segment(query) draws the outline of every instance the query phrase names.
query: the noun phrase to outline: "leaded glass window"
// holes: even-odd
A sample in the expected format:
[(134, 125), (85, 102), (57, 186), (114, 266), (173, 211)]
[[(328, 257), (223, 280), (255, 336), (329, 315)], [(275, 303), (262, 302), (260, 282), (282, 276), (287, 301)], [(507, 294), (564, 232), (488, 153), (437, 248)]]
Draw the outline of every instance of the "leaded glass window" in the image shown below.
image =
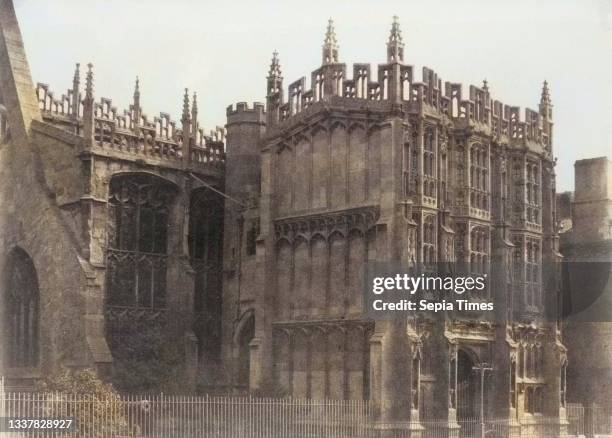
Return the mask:
[(166, 281), (168, 226), (170, 207), (176, 193), (174, 187), (160, 178), (148, 175), (138, 174), (114, 177), (110, 185), (109, 208), (109, 224), (107, 260), (107, 304), (113, 306), (156, 308), (164, 308), (166, 304)]

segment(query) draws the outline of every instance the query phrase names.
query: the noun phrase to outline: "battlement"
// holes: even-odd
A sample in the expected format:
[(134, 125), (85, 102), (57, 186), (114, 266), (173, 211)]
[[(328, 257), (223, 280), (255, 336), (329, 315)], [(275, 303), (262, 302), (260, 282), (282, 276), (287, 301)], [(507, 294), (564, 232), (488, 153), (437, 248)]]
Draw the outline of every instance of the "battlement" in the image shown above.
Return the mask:
[(228, 125), (236, 123), (253, 123), (260, 124), (265, 123), (265, 104), (258, 102), (254, 102), (250, 108), (247, 102), (239, 102), (234, 105), (229, 105), (226, 110), (227, 120)]
[[(503, 139), (537, 143), (550, 150), (552, 144), (552, 111), (546, 82), (543, 90), (538, 111), (526, 107), (522, 117), (521, 107), (508, 105), (492, 98), (486, 79), (481, 86), (470, 85), (466, 87), (459, 83), (444, 82), (433, 69), (423, 66), (420, 83), (413, 75), (414, 67), (403, 63), (403, 52), (401, 58), (390, 56), (387, 63), (374, 66), (367, 63), (356, 63), (348, 67), (343, 63), (325, 63), (311, 73), (310, 84), (304, 76), (288, 85), (285, 102), (278, 57), (274, 54), (268, 78), (268, 112), (278, 111), (277, 123), (287, 122), (316, 103), (322, 101), (330, 102), (333, 97), (362, 101), (366, 105), (370, 102), (388, 102), (402, 105), (405, 112), (423, 112), (447, 118), (458, 124), (484, 126), (495, 136)], [(387, 46), (397, 43), (398, 39), (403, 51), (402, 36), (392, 35)], [(399, 24), (395, 21), (392, 32), (398, 32)], [(353, 71), (351, 76), (346, 75), (349, 69)]]
[[(91, 142), (91, 146), (117, 150), (128, 153), (149, 156), (164, 160), (185, 161), (206, 164), (223, 164), (224, 158), (225, 128), (218, 126), (207, 132), (199, 125), (196, 95), (194, 94), (190, 104), (186, 89), (183, 98), (183, 111), (181, 122), (174, 121), (168, 113), (160, 112), (158, 116), (150, 117), (144, 113), (140, 104), (140, 94), (139, 79), (136, 80), (133, 103), (128, 108), (121, 111), (114, 107), (110, 98), (101, 97), (95, 102), (93, 92), (93, 75), (90, 64), (87, 76), (85, 93), (81, 92), (79, 64), (77, 65), (73, 81), (73, 87), (59, 97), (45, 83), (38, 83), (36, 89), (39, 106), (45, 121), (84, 137), (91, 136), (85, 143)], [(184, 141), (187, 134), (190, 142)]]

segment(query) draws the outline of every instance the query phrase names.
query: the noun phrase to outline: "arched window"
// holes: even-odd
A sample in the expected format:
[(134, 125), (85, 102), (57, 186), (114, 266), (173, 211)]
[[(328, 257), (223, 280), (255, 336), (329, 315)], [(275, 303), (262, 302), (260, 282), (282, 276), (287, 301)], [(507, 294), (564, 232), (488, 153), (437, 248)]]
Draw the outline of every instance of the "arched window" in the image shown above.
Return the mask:
[(5, 278), (4, 307), (4, 315), (5, 327), (4, 332), (6, 365), (11, 368), (24, 367), (36, 367), (39, 362), (39, 291), (36, 270), (32, 261), (28, 254), (20, 248), (15, 248), (9, 255)]
[(163, 308), (166, 304), (166, 284), (167, 244), (169, 209), (176, 193), (173, 186), (160, 178), (150, 175), (139, 174), (114, 177), (110, 185), (109, 208), (109, 224), (107, 260), (107, 305), (154, 308)]
[(219, 358), (221, 350), (222, 270), (223, 214), (223, 202), (219, 195), (207, 189), (198, 189), (192, 193), (190, 203), (189, 236), (189, 247), (190, 261), (195, 273), (194, 317), (195, 317), (194, 331), (198, 340), (198, 350), (203, 358), (214, 360)]

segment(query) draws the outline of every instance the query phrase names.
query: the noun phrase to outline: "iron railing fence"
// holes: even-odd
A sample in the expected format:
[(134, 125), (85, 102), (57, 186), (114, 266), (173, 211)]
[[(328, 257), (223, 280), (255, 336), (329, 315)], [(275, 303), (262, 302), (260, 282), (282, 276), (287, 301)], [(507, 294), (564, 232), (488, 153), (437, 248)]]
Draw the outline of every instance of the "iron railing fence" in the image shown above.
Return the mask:
[[(85, 394), (4, 392), (0, 379), (0, 416), (7, 418), (31, 418), (74, 419), (75, 429), (71, 431), (51, 430), (30, 430), (7, 435), (19, 437), (156, 438), (160, 437), (193, 438), (445, 438), (451, 436), (463, 438), (481, 438), (481, 421), (477, 418), (462, 419), (453, 424), (443, 420), (426, 420), (415, 422), (389, 424), (373, 421), (373, 408), (371, 402), (358, 400), (318, 400), (285, 398), (281, 399), (242, 397), (141, 395), (112, 395), (98, 396)], [(559, 419), (532, 416), (521, 421), (486, 419), (484, 423), (485, 438), (551, 438), (560, 436)], [(599, 411), (593, 413), (578, 405), (568, 407), (569, 433), (574, 436), (612, 433), (610, 417)]]

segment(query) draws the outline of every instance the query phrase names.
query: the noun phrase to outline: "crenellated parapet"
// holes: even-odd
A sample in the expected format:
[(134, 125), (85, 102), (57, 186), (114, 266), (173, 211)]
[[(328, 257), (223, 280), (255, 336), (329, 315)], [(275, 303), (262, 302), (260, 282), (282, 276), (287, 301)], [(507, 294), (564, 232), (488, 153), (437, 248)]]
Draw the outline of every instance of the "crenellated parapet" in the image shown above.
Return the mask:
[(465, 85), (442, 80), (435, 71), (423, 66), (420, 82), (415, 76), (413, 66), (404, 64), (404, 45), (397, 17), (394, 18), (387, 48), (387, 63), (374, 66), (367, 63), (359, 63), (349, 66), (339, 61), (337, 38), (330, 22), (323, 47), (323, 64), (311, 73), (309, 84), (304, 76), (288, 85), (286, 95), (283, 90), (278, 53), (274, 54), (268, 79), (268, 92), (267, 109), (269, 116), (269, 128), (281, 129), (303, 119), (302, 114), (314, 106), (358, 108), (377, 110), (388, 108), (399, 109), (405, 114), (418, 114), (441, 120), (455, 127), (483, 133), (501, 144), (521, 146), (550, 156), (552, 144), (552, 108), (547, 84), (545, 84), (538, 110), (527, 108), (523, 111), (517, 106), (512, 106), (493, 98), (485, 79), (483, 86)]
[(174, 167), (222, 166), (225, 159), (225, 129), (219, 126), (207, 133), (197, 120), (197, 102), (195, 93), (192, 99), (186, 94), (187, 111), (179, 122), (174, 121), (168, 113), (160, 112), (158, 116), (151, 117), (143, 112), (140, 102), (140, 82), (136, 80), (133, 102), (128, 109), (120, 110), (113, 104), (111, 99), (104, 97), (94, 100), (93, 87), (93, 74), (90, 67), (87, 76), (85, 92), (80, 89), (79, 65), (77, 64), (73, 82), (73, 87), (59, 97), (45, 84), (37, 83), (36, 92), (44, 120), (83, 137), (84, 148), (101, 149), (126, 154), (137, 159), (152, 159), (170, 164)]
[(240, 102), (235, 105), (229, 105), (226, 110), (227, 121), (227, 125), (239, 124), (243, 123), (260, 125), (265, 124), (265, 104), (258, 102), (254, 102), (251, 107), (245, 102)]

